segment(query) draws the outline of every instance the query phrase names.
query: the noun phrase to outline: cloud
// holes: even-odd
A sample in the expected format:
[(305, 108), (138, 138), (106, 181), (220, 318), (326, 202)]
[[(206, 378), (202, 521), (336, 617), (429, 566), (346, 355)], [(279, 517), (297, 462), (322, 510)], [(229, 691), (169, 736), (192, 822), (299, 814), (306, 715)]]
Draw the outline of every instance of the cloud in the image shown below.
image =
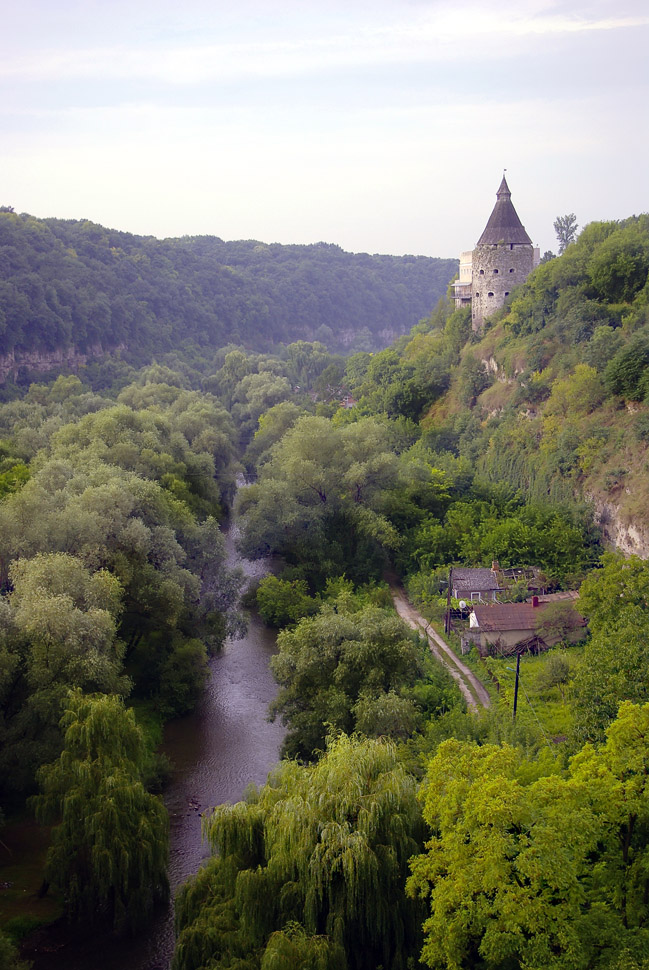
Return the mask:
[(445, 7), (419, 9), (408, 21), (384, 21), (380, 26), (363, 24), (352, 30), (331, 29), (334, 25), (317, 21), (302, 24), (295, 36), (195, 44), (152, 46), (102, 46), (78, 50), (53, 50), (14, 56), (7, 52), (0, 65), (0, 78), (45, 81), (84, 79), (151, 81), (173, 85), (192, 85), (248, 79), (290, 78), (343, 69), (455, 60), (476, 56), (484, 58), (511, 55), (527, 42), (538, 42), (540, 38), (571, 36), (592, 32), (607, 32), (649, 26), (649, 15), (588, 17), (524, 6), (513, 12), (508, 4), (499, 10), (493, 6)]

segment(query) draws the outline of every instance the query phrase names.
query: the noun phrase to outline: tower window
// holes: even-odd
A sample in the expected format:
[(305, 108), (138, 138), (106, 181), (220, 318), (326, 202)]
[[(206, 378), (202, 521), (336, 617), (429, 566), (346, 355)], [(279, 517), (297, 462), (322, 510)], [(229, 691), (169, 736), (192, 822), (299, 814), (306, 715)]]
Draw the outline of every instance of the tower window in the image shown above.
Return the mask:
[(494, 293), (493, 292), (489, 292), (488, 295), (488, 297), (493, 297), (494, 295)]
[(484, 270), (482, 269), (479, 271), (480, 275), (484, 275)]
[(514, 246), (514, 244), (512, 243), (510, 243), (510, 250), (513, 250)]
[(498, 269), (494, 269), (493, 272), (494, 274), (498, 274), (499, 272), (499, 270)]
[(510, 268), (509, 271), (510, 273), (514, 273), (515, 272), (514, 268)]
[(478, 293), (477, 291), (475, 294), (476, 297), (479, 297), (480, 295), (479, 291)]
[(507, 290), (504, 295), (505, 295), (505, 297), (509, 296), (509, 292)]

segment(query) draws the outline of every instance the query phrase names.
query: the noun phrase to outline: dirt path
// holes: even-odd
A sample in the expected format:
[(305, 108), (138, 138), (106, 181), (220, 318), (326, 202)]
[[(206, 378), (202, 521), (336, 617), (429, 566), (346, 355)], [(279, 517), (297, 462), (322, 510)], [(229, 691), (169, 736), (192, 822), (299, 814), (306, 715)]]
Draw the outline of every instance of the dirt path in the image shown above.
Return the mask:
[(432, 653), (446, 668), (457, 683), (470, 709), (487, 708), (491, 707), (491, 699), (486, 689), (471, 670), (460, 660), (444, 640), (432, 629), (427, 621), (408, 600), (401, 586), (391, 579), (390, 588), (395, 607), (398, 613), (412, 629), (417, 630), (421, 636), (427, 639)]

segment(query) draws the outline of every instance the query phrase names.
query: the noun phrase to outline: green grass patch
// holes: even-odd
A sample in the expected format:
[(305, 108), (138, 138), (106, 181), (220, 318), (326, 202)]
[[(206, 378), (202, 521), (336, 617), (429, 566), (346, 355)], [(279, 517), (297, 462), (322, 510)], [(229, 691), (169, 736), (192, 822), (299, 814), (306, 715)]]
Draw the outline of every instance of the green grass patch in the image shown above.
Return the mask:
[[(577, 662), (583, 652), (583, 644), (566, 648), (558, 647), (537, 656), (525, 655), (521, 657), (517, 718), (531, 730), (535, 729), (552, 741), (563, 739), (570, 733), (573, 719), (570, 703), (570, 685)], [(494, 674), (500, 685), (499, 704), (512, 717), (514, 699), (516, 659), (511, 657), (500, 659), (491, 657), (484, 660), (485, 666)]]
[[(444, 633), (443, 620), (439, 622), (429, 621), (429, 625), (447, 644), (462, 663), (471, 670), (490, 695), (493, 704), (497, 702), (498, 694), (496, 687), (485, 668), (477, 650), (473, 649), (467, 654), (462, 654), (461, 647), (461, 638), (457, 632)], [(475, 692), (471, 684), (467, 682), (467, 686), (475, 700)]]

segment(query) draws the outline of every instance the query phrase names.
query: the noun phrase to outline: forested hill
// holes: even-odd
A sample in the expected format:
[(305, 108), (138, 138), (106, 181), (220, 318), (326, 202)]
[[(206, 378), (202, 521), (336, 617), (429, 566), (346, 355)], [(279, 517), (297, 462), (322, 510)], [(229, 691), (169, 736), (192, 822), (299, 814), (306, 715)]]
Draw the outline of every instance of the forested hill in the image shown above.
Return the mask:
[(37, 218), (0, 209), (0, 358), (45, 355), (66, 349), (95, 355), (100, 349), (125, 348), (138, 359), (188, 343), (215, 348), (233, 342), (258, 351), (298, 339), (319, 340), (333, 350), (371, 350), (385, 346), (430, 312), (457, 268), (457, 260), (409, 256), (401, 257), (347, 253), (335, 245), (323, 244), (286, 246), (249, 241), (228, 242), (209, 236), (160, 240), (107, 229), (92, 222)]
[(469, 310), (455, 310), (449, 300), (443, 301), (429, 320), (391, 347), (360, 364), (353, 359), (347, 364), (352, 393), (360, 402), (356, 413), (403, 415), (416, 421), (424, 444), (437, 455), (452, 455), (488, 482), (519, 490), (535, 501), (556, 503), (581, 497), (592, 503), (607, 538), (627, 553), (649, 554), (649, 214), (618, 221), (590, 223), (563, 254), (540, 265), (477, 335), (472, 333)]

